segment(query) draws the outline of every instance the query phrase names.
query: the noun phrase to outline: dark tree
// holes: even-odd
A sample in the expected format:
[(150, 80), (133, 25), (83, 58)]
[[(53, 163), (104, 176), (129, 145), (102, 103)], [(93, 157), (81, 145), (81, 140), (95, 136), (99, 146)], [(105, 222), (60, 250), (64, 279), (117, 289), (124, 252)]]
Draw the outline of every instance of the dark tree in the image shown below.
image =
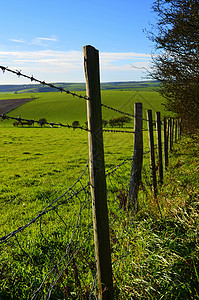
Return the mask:
[(123, 127), (124, 123), (129, 123), (131, 120), (131, 118), (124, 116), (119, 117), (114, 119), (110, 119), (109, 122), (109, 124), (111, 127), (116, 126)]
[(78, 126), (79, 128), (80, 124), (79, 121), (73, 121), (72, 126), (73, 126), (73, 130), (75, 130)]
[(47, 122), (46, 118), (41, 118), (42, 119), (39, 119), (38, 123), (42, 128)]
[(149, 34), (150, 39), (156, 44), (156, 52), (153, 58), (153, 62), (152, 77), (161, 83), (160, 93), (167, 99), (166, 104), (166, 108), (174, 112), (183, 119), (185, 129), (198, 128), (199, 124), (198, 118), (199, 116), (199, 0), (156, 0), (153, 5), (153, 9), (157, 16), (157, 23)]

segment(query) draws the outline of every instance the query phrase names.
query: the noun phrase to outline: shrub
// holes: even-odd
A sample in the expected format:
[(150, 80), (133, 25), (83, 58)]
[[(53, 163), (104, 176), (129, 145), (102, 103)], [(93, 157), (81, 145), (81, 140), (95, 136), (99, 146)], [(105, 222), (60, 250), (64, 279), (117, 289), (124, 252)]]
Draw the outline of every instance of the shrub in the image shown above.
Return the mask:
[(47, 122), (46, 118), (42, 118), (40, 119), (39, 119), (38, 123), (41, 127), (47, 123)]
[(76, 130), (74, 129), (80, 126), (80, 125), (79, 121), (73, 121), (72, 125), (74, 130)]

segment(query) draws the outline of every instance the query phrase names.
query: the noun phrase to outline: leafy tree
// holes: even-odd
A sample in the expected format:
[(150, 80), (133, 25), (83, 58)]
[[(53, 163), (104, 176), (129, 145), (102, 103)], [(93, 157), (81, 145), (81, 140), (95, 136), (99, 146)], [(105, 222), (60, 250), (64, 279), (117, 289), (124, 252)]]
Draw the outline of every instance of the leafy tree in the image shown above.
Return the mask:
[(149, 32), (149, 38), (155, 43), (156, 49), (156, 55), (153, 56), (153, 62), (152, 77), (161, 83), (160, 93), (167, 99), (166, 104), (166, 108), (176, 113), (183, 120), (185, 128), (194, 128), (199, 127), (198, 117), (199, 115), (199, 0), (156, 0), (153, 5), (153, 9), (157, 16), (157, 25), (152, 27), (152, 32)]
[(116, 126), (123, 127), (124, 122), (125, 123), (129, 123), (131, 120), (131, 118), (124, 116), (119, 117), (114, 119), (111, 119), (109, 120), (109, 124), (111, 127)]
[(79, 121), (73, 121), (72, 126), (73, 126), (73, 130), (76, 130), (74, 129), (80, 126), (80, 125)]
[(42, 118), (40, 119), (39, 119), (38, 123), (41, 127), (47, 123), (47, 122), (46, 118)]
[(119, 118), (119, 119), (122, 124), (122, 128), (124, 123), (129, 123), (132, 119), (131, 118), (126, 116), (123, 116)]

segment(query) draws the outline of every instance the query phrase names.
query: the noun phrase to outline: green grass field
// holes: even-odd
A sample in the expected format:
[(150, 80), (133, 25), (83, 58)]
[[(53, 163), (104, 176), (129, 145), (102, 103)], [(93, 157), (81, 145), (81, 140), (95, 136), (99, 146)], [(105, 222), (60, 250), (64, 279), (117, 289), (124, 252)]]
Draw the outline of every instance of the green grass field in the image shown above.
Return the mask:
[[(121, 198), (127, 196), (131, 167), (131, 162), (126, 163), (107, 178), (108, 201), (114, 284), (116, 299), (184, 299), (198, 299), (199, 269), (198, 236), (199, 204), (198, 135), (179, 141), (170, 157), (170, 168), (164, 175), (164, 184), (159, 190), (158, 199), (154, 200), (151, 188), (149, 157), (144, 157), (142, 183), (139, 195), (139, 211), (136, 217), (121, 208)], [(37, 299), (44, 299), (55, 278), (60, 274), (56, 282), (50, 299), (89, 299), (89, 293), (94, 294), (93, 288), (95, 273), (92, 233), (88, 236), (92, 219), (92, 214), (89, 189), (73, 197), (72, 195), (86, 185), (89, 179), (88, 168), (82, 178), (69, 192), (56, 202), (60, 204), (4, 243), (0, 244), (0, 298), (5, 299), (30, 299), (39, 286), (42, 287)], [(29, 128), (13, 127), (11, 120), (4, 120), (0, 125), (0, 163), (1, 167), (0, 178), (0, 198), (1, 216), (0, 237), (5, 235), (25, 225), (37, 216), (51, 203), (70, 188), (84, 171), (88, 160), (88, 137), (85, 131), (61, 128), (39, 127)], [(56, 93), (38, 93), (34, 101), (27, 103), (9, 113), (10, 116), (19, 116), (37, 120), (44, 116), (48, 122), (61, 122), (65, 124), (78, 120), (84, 126), (86, 119), (86, 101), (62, 94)], [(159, 93), (146, 91), (138, 92), (132, 91), (108, 90), (102, 92), (102, 103), (132, 114), (134, 102), (142, 102), (144, 109), (153, 109), (165, 115)], [(133, 134), (108, 133), (104, 134), (104, 146), (106, 171), (133, 156)], [(103, 108), (103, 119), (109, 120), (118, 116), (116, 112)], [(148, 150), (148, 132), (144, 132), (144, 149)], [(15, 97), (21, 98), (22, 95), (4, 95), (0, 99)], [(92, 295), (90, 299), (96, 299)], [(24, 94), (25, 99), (29, 96)]]
[[(21, 116), (21, 118), (33, 119), (37, 120), (45, 116), (48, 122), (61, 122), (64, 124), (71, 123), (77, 119), (81, 125), (84, 125), (87, 119), (86, 108), (86, 101), (72, 96), (55, 92), (55, 93), (49, 92), (51, 93), (18, 94), (16, 95), (0, 94), (0, 100), (13, 98), (28, 98), (34, 96), (36, 99), (10, 112), (9, 115), (16, 117)], [(143, 102), (143, 108), (144, 116), (146, 119), (146, 110), (151, 109), (154, 111), (161, 111), (162, 115), (167, 115), (162, 104), (164, 100), (157, 92), (145, 91), (106, 90), (101, 92), (102, 103), (128, 113), (133, 114), (134, 112), (134, 102)], [(104, 108), (102, 109), (103, 119), (108, 120), (121, 116), (120, 114), (108, 109)], [(1, 126), (13, 123), (8, 121), (2, 123)], [(84, 91), (81, 95), (85, 95)]]

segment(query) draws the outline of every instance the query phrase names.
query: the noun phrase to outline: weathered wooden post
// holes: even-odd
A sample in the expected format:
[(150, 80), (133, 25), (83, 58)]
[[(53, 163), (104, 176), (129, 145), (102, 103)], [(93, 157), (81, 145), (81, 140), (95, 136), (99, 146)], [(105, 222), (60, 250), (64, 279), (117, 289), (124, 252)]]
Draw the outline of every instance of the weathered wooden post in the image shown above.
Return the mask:
[(106, 185), (103, 142), (102, 125), (101, 98), (100, 89), (99, 62), (99, 55), (98, 50), (91, 46), (85, 46), (83, 49), (87, 96), (89, 97), (89, 101), (87, 101), (87, 111), (89, 147), (90, 180), (93, 212), (94, 241), (95, 243), (95, 253), (97, 264), (97, 269), (99, 293), (99, 299), (104, 300), (113, 299), (113, 285), (112, 274), (111, 257), (109, 233), (108, 210), (107, 206)]
[(154, 142), (153, 127), (152, 114), (152, 110), (148, 110), (147, 112), (148, 120), (149, 139), (150, 156), (151, 160), (151, 170), (152, 182), (154, 193), (154, 197), (157, 198), (157, 185), (156, 172), (155, 159)]
[(178, 141), (180, 138), (180, 119), (178, 117)]
[(169, 118), (168, 123), (169, 131), (168, 129), (169, 139), (169, 150), (172, 151), (172, 118)]
[(168, 166), (168, 136), (167, 125), (167, 121), (166, 117), (164, 117), (163, 122), (164, 138), (164, 154), (165, 170), (166, 170)]
[(160, 112), (156, 112), (157, 129), (157, 137), (158, 153), (158, 162), (159, 178), (159, 183), (162, 184), (163, 184), (163, 166), (162, 149), (162, 139), (161, 134), (162, 136), (161, 129), (161, 119)]
[(175, 120), (175, 144), (178, 140), (177, 134), (178, 130), (178, 126), (177, 117)]
[(138, 208), (138, 194), (141, 177), (143, 158), (143, 133), (142, 129), (143, 125), (142, 108), (142, 103), (135, 103), (134, 106), (134, 116), (135, 114), (134, 123), (134, 132), (135, 130), (134, 139), (134, 148), (133, 161), (131, 171), (131, 173), (129, 191), (129, 199), (128, 208), (132, 208), (136, 212)]
[(174, 118), (172, 118), (171, 121), (171, 144), (173, 150), (174, 138)]
[(179, 122), (179, 139), (181, 139), (182, 131), (182, 120), (180, 117)]

